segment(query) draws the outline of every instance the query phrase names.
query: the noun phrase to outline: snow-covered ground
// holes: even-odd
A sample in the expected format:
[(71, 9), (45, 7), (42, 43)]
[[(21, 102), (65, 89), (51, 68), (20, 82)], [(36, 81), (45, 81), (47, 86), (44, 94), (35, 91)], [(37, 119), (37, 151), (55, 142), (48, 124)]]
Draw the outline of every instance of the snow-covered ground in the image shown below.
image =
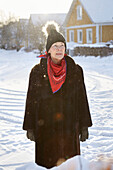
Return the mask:
[[(25, 102), (27, 89), (28, 86), (29, 74), (32, 67), (39, 62), (39, 60), (34, 53), (26, 53), (23, 51), (18, 52), (14, 51), (10, 51), (0, 50), (0, 170), (13, 170), (17, 169), (22, 170), (29, 169), (46, 169), (35, 165), (34, 162), (35, 157), (34, 152), (34, 143), (29, 141), (26, 137), (26, 132), (22, 130), (22, 126), (24, 115)], [(80, 64), (83, 68), (85, 77), (85, 82), (87, 90), (89, 103), (92, 117), (93, 125), (89, 130), (89, 139), (85, 142), (81, 143), (81, 153), (83, 157), (90, 162), (98, 159), (98, 157), (105, 155), (108, 157), (113, 157), (113, 56), (101, 58), (99, 57), (92, 57), (73, 57), (76, 63)]]

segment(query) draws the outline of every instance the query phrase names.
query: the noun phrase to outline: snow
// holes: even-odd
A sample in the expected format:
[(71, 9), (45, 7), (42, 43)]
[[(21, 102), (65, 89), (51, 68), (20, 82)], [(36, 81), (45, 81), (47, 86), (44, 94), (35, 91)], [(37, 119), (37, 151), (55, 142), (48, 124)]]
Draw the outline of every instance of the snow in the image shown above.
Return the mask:
[[(92, 44), (79, 44), (75, 42), (67, 42), (66, 46), (67, 44), (67, 49), (72, 50), (76, 47), (85, 47), (96, 48), (107, 47), (105, 42), (103, 42)], [(110, 43), (109, 48), (113, 48), (113, 45), (111, 44)], [(108, 43), (109, 43), (109, 42), (108, 41)]]
[(113, 0), (105, 1), (107, 0), (80, 0), (84, 8), (87, 12), (89, 16), (90, 16), (94, 23), (102, 23), (109, 22), (113, 22)]
[[(32, 169), (45, 170), (46, 168), (38, 166), (34, 163), (35, 155), (34, 146), (34, 142), (29, 141), (26, 137), (26, 132), (22, 130), (22, 126), (23, 122), (25, 105), (26, 95), (27, 90), (28, 86), (29, 74), (31, 69), (35, 64), (39, 63), (39, 60), (34, 52), (26, 53), (23, 51), (18, 52), (14, 51), (10, 51), (0, 50), (0, 170), (30, 170)], [(81, 142), (81, 156), (77, 156), (70, 159), (65, 162), (61, 165), (57, 167), (52, 168), (52, 170), (68, 170), (66, 169), (75, 170), (80, 170), (80, 160), (84, 170), (88, 170), (89, 166), (95, 167), (95, 162), (101, 157), (107, 156), (107, 158), (112, 157), (113, 153), (113, 90), (113, 56), (103, 58), (90, 56), (86, 57), (73, 57), (76, 63), (80, 64), (83, 67), (87, 92), (93, 124), (93, 126), (89, 128), (89, 139), (85, 142)], [(96, 170), (98, 169), (96, 166)]]

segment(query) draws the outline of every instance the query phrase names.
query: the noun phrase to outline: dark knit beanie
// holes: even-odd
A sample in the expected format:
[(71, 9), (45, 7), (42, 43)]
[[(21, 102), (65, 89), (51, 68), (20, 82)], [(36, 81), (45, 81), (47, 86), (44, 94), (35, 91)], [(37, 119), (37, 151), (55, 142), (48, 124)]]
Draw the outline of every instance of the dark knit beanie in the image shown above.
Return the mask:
[(62, 32), (61, 34), (58, 30), (57, 32), (56, 23), (54, 24), (55, 23), (49, 24), (48, 25), (46, 29), (48, 35), (47, 39), (46, 48), (47, 53), (52, 45), (53, 44), (57, 42), (63, 42), (65, 45), (65, 50), (66, 48), (66, 42), (64, 36), (62, 34)]

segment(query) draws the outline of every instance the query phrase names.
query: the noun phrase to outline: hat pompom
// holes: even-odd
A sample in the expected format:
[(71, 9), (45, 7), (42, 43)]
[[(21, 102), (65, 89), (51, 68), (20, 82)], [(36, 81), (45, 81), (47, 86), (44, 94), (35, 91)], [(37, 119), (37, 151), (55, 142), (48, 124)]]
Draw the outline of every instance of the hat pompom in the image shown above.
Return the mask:
[(48, 36), (54, 29), (56, 32), (56, 29), (55, 25), (52, 24), (48, 25), (48, 27), (46, 29)]
[(51, 34), (54, 30), (55, 31), (59, 32), (59, 27), (57, 23), (53, 21), (50, 21), (46, 23), (45, 27), (43, 27), (43, 31), (47, 37), (50, 33)]

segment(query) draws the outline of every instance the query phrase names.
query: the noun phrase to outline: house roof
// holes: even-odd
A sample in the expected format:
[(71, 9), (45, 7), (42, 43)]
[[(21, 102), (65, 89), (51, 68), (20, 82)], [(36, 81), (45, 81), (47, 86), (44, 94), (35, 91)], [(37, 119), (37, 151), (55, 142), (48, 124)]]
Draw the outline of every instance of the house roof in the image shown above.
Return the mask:
[[(94, 24), (95, 23), (108, 23), (113, 22), (113, 0), (107, 0), (109, 1), (105, 0), (79, 0), (83, 6), (83, 7), (86, 11), (88, 15)], [(76, 0), (73, 0), (73, 1), (70, 8), (64, 23), (65, 27), (69, 19), (71, 14), (74, 9), (76, 2)]]
[(82, 4), (84, 8), (87, 12), (90, 17), (94, 23), (100, 23), (113, 22), (113, 0), (78, 0), (81, 1)]
[(34, 25), (40, 24), (44, 24), (48, 21), (54, 21), (61, 25), (63, 25), (65, 19), (67, 14), (65, 13), (54, 13), (52, 14), (32, 14), (30, 15), (30, 19), (31, 19)]

